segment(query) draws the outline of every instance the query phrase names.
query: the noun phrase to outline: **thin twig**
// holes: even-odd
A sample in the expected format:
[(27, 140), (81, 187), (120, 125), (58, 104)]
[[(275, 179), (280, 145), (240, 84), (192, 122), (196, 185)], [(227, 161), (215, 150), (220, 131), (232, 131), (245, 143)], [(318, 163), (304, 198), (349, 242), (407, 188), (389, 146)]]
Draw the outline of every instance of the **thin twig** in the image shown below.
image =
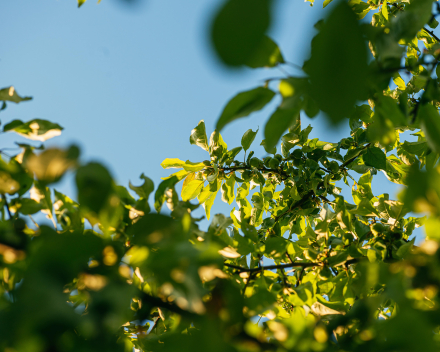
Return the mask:
[(424, 30), (428, 33), (438, 42), (440, 42), (440, 38), (435, 35), (434, 32), (429, 30), (425, 27), (423, 27), (423, 31)]

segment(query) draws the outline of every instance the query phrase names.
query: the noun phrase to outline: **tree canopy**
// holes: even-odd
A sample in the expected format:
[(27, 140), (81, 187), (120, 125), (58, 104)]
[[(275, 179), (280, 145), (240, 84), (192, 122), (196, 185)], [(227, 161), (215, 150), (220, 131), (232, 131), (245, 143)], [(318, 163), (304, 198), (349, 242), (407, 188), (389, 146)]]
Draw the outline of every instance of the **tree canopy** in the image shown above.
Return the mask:
[[(164, 159), (161, 167), (178, 169), (155, 187), (152, 180), (142, 173), (139, 182), (125, 187), (117, 184), (108, 170), (98, 162), (82, 163), (78, 146), (61, 149), (20, 143), (21, 152), (15, 155), (0, 149), (0, 267), (0, 349), (10, 352), (131, 351), (320, 351), (438, 351), (440, 347), (439, 289), (440, 285), (440, 114), (439, 64), (440, 40), (434, 33), (440, 6), (432, 0), (407, 0), (397, 1), (325, 0), (330, 14), (315, 25), (318, 32), (311, 42), (310, 56), (298, 75), (266, 80), (263, 84), (234, 95), (219, 114), (215, 131), (208, 135), (202, 119), (190, 133), (189, 143), (206, 150), (206, 160)], [(210, 23), (211, 41), (218, 58), (229, 67), (273, 68), (290, 64), (278, 46), (267, 34), (271, 21), (272, 0), (225, 0)], [(257, 156), (251, 148), (258, 130), (253, 126), (244, 133), (240, 146), (228, 146), (220, 133), (225, 126), (258, 111), (278, 97), (280, 103), (263, 127), (265, 155)], [(28, 121), (12, 120), (3, 125), (3, 132), (14, 132), (33, 141), (43, 142), (62, 133), (61, 125), (42, 119)], [(313, 126), (301, 124), (301, 117), (321, 115), (337, 128), (348, 123), (351, 133), (337, 143), (308, 138)], [(373, 195), (371, 184), (376, 173), (383, 172), (391, 183), (403, 185), (396, 199), (388, 194)], [(0, 89), (1, 108), (32, 99), (18, 94), (13, 86)], [(57, 191), (56, 185), (68, 171), (74, 173), (77, 192), (72, 198)], [(203, 206), (210, 227), (203, 230), (191, 211)], [(220, 200), (231, 206), (231, 214), (211, 214), (212, 205)], [(425, 227), (426, 239), (415, 247), (414, 228)], [(351, 198), (342, 196), (342, 189), (351, 190)], [(170, 215), (163, 214), (164, 203), (171, 211)]]

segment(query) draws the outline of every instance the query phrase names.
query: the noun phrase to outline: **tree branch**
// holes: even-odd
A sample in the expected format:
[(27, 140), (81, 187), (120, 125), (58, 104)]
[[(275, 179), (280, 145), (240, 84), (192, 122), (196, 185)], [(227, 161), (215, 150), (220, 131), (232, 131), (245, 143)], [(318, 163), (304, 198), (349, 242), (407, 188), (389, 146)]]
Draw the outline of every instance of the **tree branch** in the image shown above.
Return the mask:
[[(339, 170), (340, 171), (356, 159), (361, 155), (359, 154), (347, 160), (342, 164), (340, 165)], [(371, 146), (371, 143), (369, 143), (363, 147), (362, 146), (362, 150), (366, 149)]]
[[(166, 309), (170, 311), (178, 314), (185, 318), (192, 320), (196, 320), (201, 317), (199, 314), (185, 310), (172, 303), (166, 302), (161, 299), (157, 297), (152, 296), (146, 293), (142, 292), (139, 297), (145, 304), (151, 307), (158, 307)], [(149, 309), (148, 312), (149, 315)]]
[(434, 32), (429, 30), (425, 27), (423, 27), (423, 31), (424, 30), (428, 33), (438, 42), (440, 42), (440, 38), (435, 35)]
[[(292, 263), (275, 265), (271, 265), (262, 267), (254, 268), (248, 268), (237, 266), (232, 264), (224, 263), (224, 266), (238, 270), (241, 272), (248, 272), (253, 273), (265, 270), (284, 269), (286, 268), (299, 267), (305, 268), (312, 267), (324, 266), (326, 264), (323, 262), (314, 263), (306, 262), (305, 263), (299, 262), (294, 262)], [(335, 266), (344, 265), (348, 265), (356, 263), (366, 258), (365, 256), (360, 258), (356, 258), (348, 260)]]

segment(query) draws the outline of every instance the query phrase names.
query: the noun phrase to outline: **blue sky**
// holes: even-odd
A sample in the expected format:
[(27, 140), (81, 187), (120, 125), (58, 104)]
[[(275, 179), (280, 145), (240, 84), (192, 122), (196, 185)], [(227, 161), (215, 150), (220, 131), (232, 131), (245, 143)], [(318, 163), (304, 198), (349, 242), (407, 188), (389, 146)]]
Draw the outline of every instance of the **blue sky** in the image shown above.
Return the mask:
[[(14, 84), (19, 94), (33, 96), (35, 100), (17, 105), (11, 104), (0, 115), (3, 124), (15, 119), (28, 120), (38, 117), (59, 123), (65, 128), (62, 135), (49, 141), (47, 145), (65, 146), (74, 143), (81, 147), (83, 161), (98, 160), (108, 167), (118, 183), (127, 186), (130, 179), (136, 185), (141, 172), (152, 178), (156, 185), (171, 171), (161, 169), (160, 164), (167, 156), (200, 161), (209, 158), (205, 151), (189, 144), (190, 131), (201, 119), (205, 120), (208, 134), (212, 132), (215, 123), (224, 105), (237, 92), (255, 87), (265, 78), (284, 76), (280, 70), (230, 70), (223, 67), (214, 56), (209, 43), (209, 22), (221, 0), (193, 0), (189, 3), (179, 0), (139, 0), (131, 7), (118, 0), (87, 1), (79, 10), (75, 0), (15, 0), (0, 2), (0, 27), (3, 34), (0, 49), (0, 75), (2, 88)], [(313, 25), (326, 14), (318, 0), (313, 8), (301, 1), (278, 0), (270, 33), (281, 48), (287, 61), (301, 65), (308, 54), (310, 41), (314, 34)], [(239, 146), (242, 134), (249, 128), (263, 127), (276, 105), (272, 104), (261, 112), (228, 125), (222, 134), (229, 147)], [(315, 127), (309, 137), (334, 142), (349, 134), (348, 127), (330, 130), (324, 119), (317, 117), (312, 121), (303, 117), (303, 125), (310, 123)], [(378, 174), (373, 181), (373, 191), (377, 194), (388, 192), (394, 198), (397, 187)], [(72, 178), (67, 178), (57, 188), (75, 198)], [(2, 135), (1, 147), (12, 146), (13, 142), (22, 139), (12, 134)], [(264, 156), (264, 150), (259, 145), (263, 136), (261, 131), (252, 145), (257, 155)], [(212, 212), (230, 212), (230, 207), (222, 204), (219, 196)], [(285, 67), (291, 74), (297, 73), (293, 67)]]

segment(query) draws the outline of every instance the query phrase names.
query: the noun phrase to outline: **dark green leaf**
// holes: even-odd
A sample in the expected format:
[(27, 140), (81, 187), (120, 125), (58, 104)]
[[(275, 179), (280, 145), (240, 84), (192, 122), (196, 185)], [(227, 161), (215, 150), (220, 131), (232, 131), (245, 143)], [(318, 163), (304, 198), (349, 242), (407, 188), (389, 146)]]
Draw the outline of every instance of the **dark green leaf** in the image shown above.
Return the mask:
[(265, 127), (264, 134), (267, 149), (271, 149), (276, 146), (281, 137), (286, 130), (297, 120), (299, 113), (299, 109), (286, 109), (278, 108), (271, 116)]
[(273, 67), (281, 63), (284, 63), (284, 59), (280, 50), (276, 43), (272, 39), (265, 35), (254, 53), (246, 63), (246, 65), (252, 68), (267, 67)]
[(140, 178), (144, 180), (144, 183), (140, 186), (133, 186), (130, 181), (129, 184), (129, 188), (135, 192), (139, 197), (144, 198), (148, 200), (150, 193), (152, 193), (154, 189), (154, 185), (153, 181), (142, 173), (140, 177)]
[(420, 106), (418, 114), (423, 132), (424, 132), (427, 142), (430, 148), (432, 148), (435, 152), (440, 153), (440, 116), (437, 110), (434, 106), (430, 104)]
[(366, 152), (363, 156), (363, 158), (365, 165), (373, 167), (377, 169), (387, 170), (386, 169), (386, 155), (380, 148), (376, 147), (369, 147)]
[(215, 50), (223, 62), (228, 65), (235, 66), (246, 64), (258, 50), (261, 46), (265, 37), (265, 33), (269, 26), (270, 22), (270, 0), (227, 0), (223, 5), (214, 20), (211, 32), (212, 40)]
[(258, 133), (259, 129), (257, 129), (254, 133), (252, 129), (248, 129), (244, 134), (241, 141), (241, 144), (244, 150), (247, 151), (250, 147), (255, 138), (256, 134)]
[(8, 101), (12, 102), (17, 103), (24, 101), (27, 101), (33, 99), (30, 97), (22, 97), (17, 94), (14, 87), (12, 86), (11, 86), (6, 88), (0, 89), (0, 101)]
[(239, 93), (235, 97), (231, 99), (225, 107), (217, 123), (216, 130), (221, 131), (224, 127), (226, 125), (236, 119), (247, 116), (252, 113), (260, 110), (271, 101), (275, 94), (272, 90), (263, 87), (259, 87), (252, 90)]
[(75, 178), (78, 191), (78, 200), (81, 206), (99, 215), (100, 210), (104, 207), (112, 191), (113, 180), (107, 169), (99, 163), (92, 162), (79, 168), (76, 174), (76, 178)]
[(367, 50), (357, 18), (346, 2), (339, 2), (328, 18), (317, 36), (313, 39), (311, 57), (304, 67), (305, 71), (309, 74), (311, 82), (311, 95), (322, 111), (326, 112), (333, 123), (338, 123), (348, 116), (356, 101), (366, 99), (368, 74), (367, 59)]

